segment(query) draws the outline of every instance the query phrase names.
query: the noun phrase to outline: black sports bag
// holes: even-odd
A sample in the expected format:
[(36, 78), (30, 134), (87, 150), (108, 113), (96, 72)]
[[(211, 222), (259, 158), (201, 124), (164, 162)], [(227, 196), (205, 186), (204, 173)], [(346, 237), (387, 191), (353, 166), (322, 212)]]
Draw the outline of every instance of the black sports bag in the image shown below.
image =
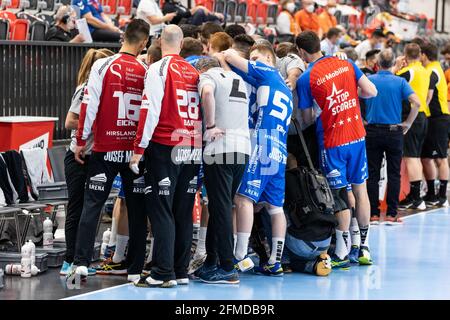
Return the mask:
[(302, 133), (298, 128), (298, 123), (296, 119), (292, 119), (295, 128), (299, 137), (307, 159), (309, 167), (300, 166), (286, 171), (286, 181), (285, 202), (284, 207), (291, 222), (288, 232), (297, 238), (308, 241), (315, 241), (322, 240), (330, 236), (334, 228), (337, 224), (337, 220), (334, 214), (334, 202), (332, 193), (326, 178), (314, 168)]

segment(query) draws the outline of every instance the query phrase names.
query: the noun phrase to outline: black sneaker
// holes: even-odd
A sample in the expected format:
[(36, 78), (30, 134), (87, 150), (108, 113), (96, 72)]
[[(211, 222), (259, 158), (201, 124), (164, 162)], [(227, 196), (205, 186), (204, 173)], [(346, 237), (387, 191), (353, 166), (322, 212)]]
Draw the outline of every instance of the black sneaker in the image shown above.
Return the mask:
[(421, 198), (417, 200), (412, 199), (412, 198), (409, 194), (404, 200), (400, 201), (399, 206), (398, 208), (401, 210), (413, 209), (414, 210), (425, 210), (426, 208), (425, 202)]
[(439, 200), (437, 196), (435, 195), (431, 195), (427, 194), (423, 199), (425, 201), (426, 207), (433, 207), (439, 204)]
[(115, 263), (111, 260), (109, 263), (101, 265), (98, 267), (96, 269), (98, 275), (127, 275), (127, 266), (125, 262), (126, 261), (123, 261), (119, 263)]

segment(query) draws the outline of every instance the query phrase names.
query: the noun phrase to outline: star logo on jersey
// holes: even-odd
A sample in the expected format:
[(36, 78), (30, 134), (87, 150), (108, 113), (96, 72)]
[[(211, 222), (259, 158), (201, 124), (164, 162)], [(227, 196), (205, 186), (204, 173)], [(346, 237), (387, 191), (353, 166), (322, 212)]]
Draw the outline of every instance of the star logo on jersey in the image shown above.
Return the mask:
[(326, 99), (330, 102), (329, 105), (328, 109), (331, 109), (333, 105), (337, 103), (337, 98), (341, 93), (342, 95), (343, 89), (339, 90), (338, 91), (336, 87), (334, 82), (333, 84), (332, 91), (332, 92)]

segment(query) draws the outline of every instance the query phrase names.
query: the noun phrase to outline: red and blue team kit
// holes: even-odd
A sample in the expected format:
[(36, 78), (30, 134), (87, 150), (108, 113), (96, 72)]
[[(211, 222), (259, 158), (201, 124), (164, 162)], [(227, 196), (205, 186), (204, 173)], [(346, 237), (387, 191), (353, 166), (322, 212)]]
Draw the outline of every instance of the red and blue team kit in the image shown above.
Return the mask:
[(297, 90), (300, 102), (298, 106), (302, 109), (314, 108), (317, 118), (317, 132), (319, 143), (321, 167), (332, 188), (336, 189), (345, 187), (349, 184), (361, 184), (368, 178), (367, 160), (365, 148), (365, 132), (360, 111), (357, 83), (364, 73), (350, 60), (341, 60), (337, 58), (326, 56), (311, 64), (299, 80)]

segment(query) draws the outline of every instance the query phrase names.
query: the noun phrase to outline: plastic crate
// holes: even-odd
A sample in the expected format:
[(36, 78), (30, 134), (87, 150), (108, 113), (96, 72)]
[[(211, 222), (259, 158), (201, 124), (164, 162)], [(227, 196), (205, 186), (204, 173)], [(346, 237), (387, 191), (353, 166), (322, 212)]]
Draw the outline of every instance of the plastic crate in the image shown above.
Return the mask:
[[(20, 253), (10, 252), (0, 252), (0, 268), (5, 269), (6, 264), (20, 264), (21, 262), (21, 255)], [(47, 271), (48, 267), (48, 257), (47, 253), (40, 253), (36, 252), (35, 257), (35, 264), (40, 271), (40, 273)]]
[(38, 186), (37, 188), (39, 193), (39, 200), (48, 200), (67, 199), (68, 197), (68, 193), (67, 186), (66, 182), (54, 182), (56, 183), (51, 183), (39, 185)]
[(64, 261), (66, 251), (65, 247), (56, 247), (50, 248), (36, 247), (36, 253), (45, 253), (48, 255), (47, 266), (50, 267), (61, 267)]

